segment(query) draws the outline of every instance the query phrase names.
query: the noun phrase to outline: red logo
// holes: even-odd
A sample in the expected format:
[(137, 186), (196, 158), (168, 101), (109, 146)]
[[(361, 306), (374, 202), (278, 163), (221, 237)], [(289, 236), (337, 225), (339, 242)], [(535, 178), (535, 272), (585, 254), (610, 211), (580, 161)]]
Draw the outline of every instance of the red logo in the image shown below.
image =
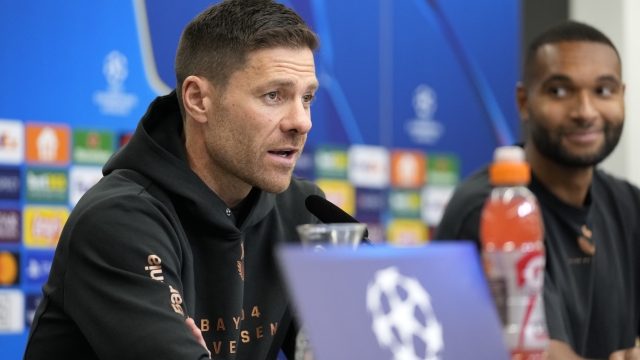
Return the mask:
[(543, 251), (537, 251), (530, 252), (525, 254), (516, 264), (518, 277), (518, 287), (527, 287), (533, 289), (539, 289), (543, 286), (545, 260)]

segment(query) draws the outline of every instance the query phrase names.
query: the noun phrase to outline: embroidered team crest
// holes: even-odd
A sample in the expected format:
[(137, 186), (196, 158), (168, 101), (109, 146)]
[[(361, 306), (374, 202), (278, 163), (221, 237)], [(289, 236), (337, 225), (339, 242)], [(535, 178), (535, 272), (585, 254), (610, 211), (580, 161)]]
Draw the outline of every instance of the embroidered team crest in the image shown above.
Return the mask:
[(592, 231), (587, 228), (584, 224), (581, 229), (583, 234), (578, 237), (578, 243), (581, 250), (586, 254), (591, 256), (595, 254), (596, 248), (593, 242), (592, 237)]
[(240, 277), (244, 282), (244, 268), (242, 260), (244, 259), (244, 245), (245, 244), (241, 243), (241, 260), (237, 261), (237, 265)]

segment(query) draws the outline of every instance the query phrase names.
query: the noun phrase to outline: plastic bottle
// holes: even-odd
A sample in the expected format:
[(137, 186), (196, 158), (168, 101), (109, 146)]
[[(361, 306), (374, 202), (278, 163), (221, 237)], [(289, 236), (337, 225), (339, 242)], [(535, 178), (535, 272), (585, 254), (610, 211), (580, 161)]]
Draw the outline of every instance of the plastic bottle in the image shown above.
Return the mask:
[(539, 206), (535, 197), (526, 186), (530, 180), (530, 166), (524, 159), (524, 151), (521, 147), (511, 146), (497, 148), (494, 154), (494, 163), (489, 166), (489, 176), (493, 189), (484, 206), (480, 222), (480, 237), (483, 249), (483, 262), (492, 293), (502, 322), (505, 341), (510, 351), (513, 360), (536, 360), (547, 359), (547, 349), (549, 342), (542, 295), (545, 263), (545, 256), (543, 244), (544, 228)]

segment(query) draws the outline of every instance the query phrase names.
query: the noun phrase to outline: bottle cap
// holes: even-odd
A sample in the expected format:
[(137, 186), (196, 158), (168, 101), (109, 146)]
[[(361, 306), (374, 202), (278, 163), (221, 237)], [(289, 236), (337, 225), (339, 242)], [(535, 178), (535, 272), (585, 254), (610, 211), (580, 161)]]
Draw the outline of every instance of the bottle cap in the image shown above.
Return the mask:
[(524, 150), (518, 146), (505, 146), (496, 148), (494, 155), (494, 161), (489, 167), (489, 176), (491, 184), (495, 186), (506, 185), (511, 185), (528, 184), (530, 181), (530, 166), (525, 160)]

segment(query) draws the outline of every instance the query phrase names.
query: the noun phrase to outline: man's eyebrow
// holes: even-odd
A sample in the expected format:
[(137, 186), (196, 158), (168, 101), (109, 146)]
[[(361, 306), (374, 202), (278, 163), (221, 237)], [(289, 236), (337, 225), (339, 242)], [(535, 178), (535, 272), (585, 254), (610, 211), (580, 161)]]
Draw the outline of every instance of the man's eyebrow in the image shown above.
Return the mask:
[(620, 84), (621, 80), (617, 77), (612, 75), (604, 75), (597, 78), (598, 83), (599, 82), (611, 82), (616, 84)]
[[(296, 83), (292, 81), (286, 80), (274, 80), (267, 83), (260, 87), (261, 89), (276, 88), (294, 88), (296, 85)], [(319, 87), (319, 83), (316, 80), (307, 87), (307, 90), (317, 90)]]
[(283, 80), (273, 80), (269, 82), (264, 84), (261, 88), (271, 88), (276, 87), (280, 88), (283, 87), (287, 88), (291, 88), (295, 86), (295, 84), (293, 81)]
[(572, 82), (571, 78), (565, 75), (559, 74), (554, 74), (545, 79), (545, 80), (542, 85), (542, 86), (546, 86), (548, 84), (552, 82)]
[[(274, 80), (267, 83), (260, 87), (261, 91), (265, 91), (271, 88), (294, 88), (296, 85), (296, 83), (292, 81), (286, 80)], [(316, 81), (314, 81), (314, 82), (309, 85), (308, 85), (306, 90), (310, 91), (314, 91), (318, 89), (320, 84)]]

